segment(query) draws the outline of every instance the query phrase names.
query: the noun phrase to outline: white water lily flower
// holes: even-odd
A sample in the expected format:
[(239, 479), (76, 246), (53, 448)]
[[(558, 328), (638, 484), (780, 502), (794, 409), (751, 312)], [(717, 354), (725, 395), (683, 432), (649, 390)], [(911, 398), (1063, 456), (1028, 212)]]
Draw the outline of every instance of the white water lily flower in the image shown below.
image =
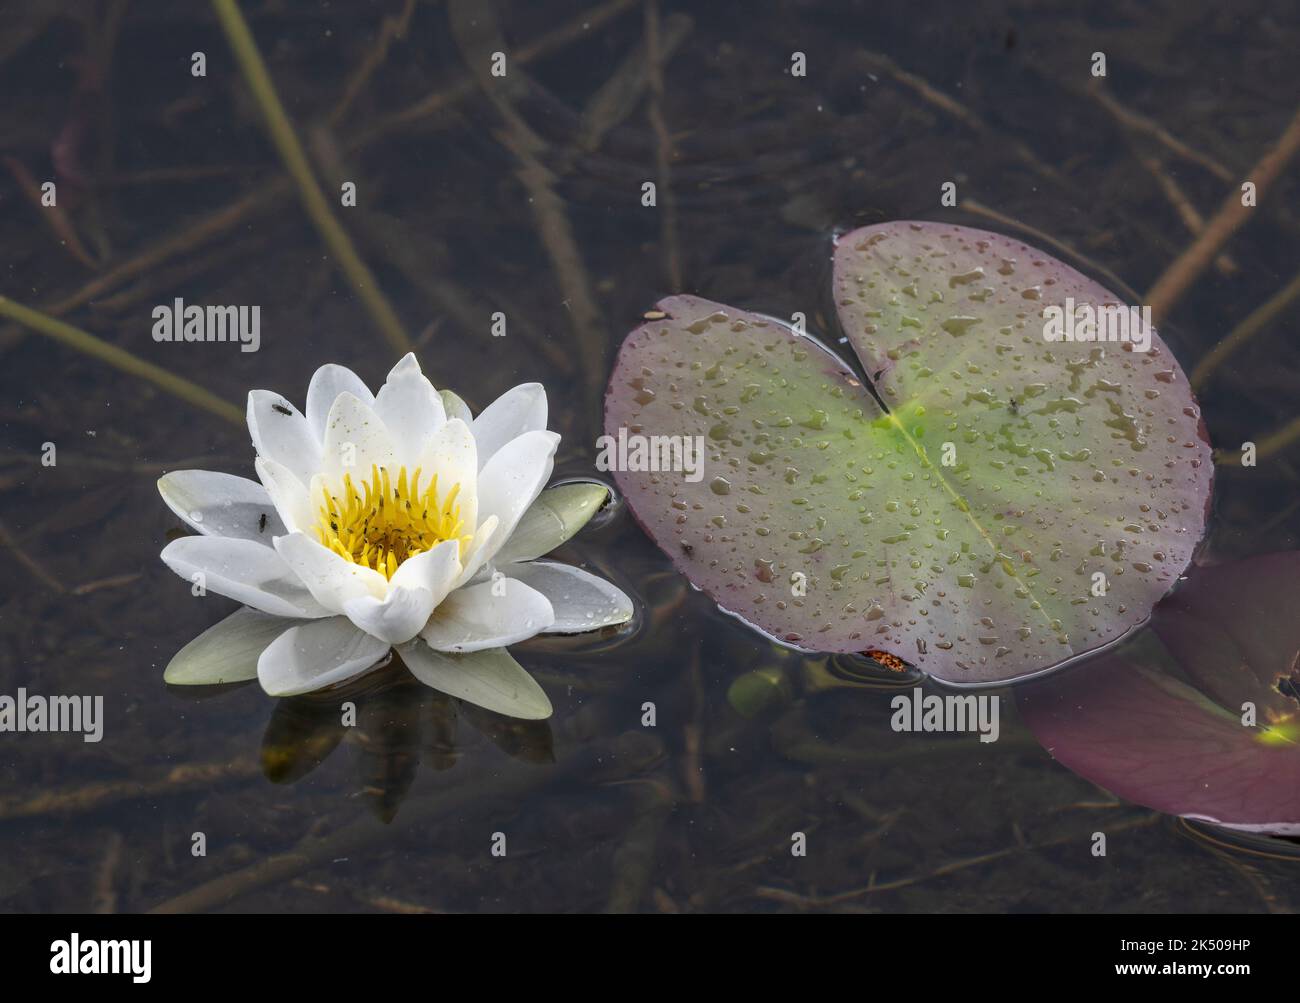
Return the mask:
[(160, 556), (176, 573), (247, 606), (206, 631), (173, 657), (164, 678), (175, 684), (231, 682), (255, 677), (272, 696), (299, 694), (339, 683), (376, 666), (395, 648), (416, 677), (435, 689), (515, 717), (545, 718), (552, 708), (540, 686), (505, 652), (505, 646), (541, 633), (575, 633), (626, 622), (634, 613), (630, 599), (613, 584), (572, 566), (536, 560), (574, 534), (603, 503), (607, 489), (593, 484), (564, 485), (544, 492), (560, 436), (547, 430), (547, 399), (541, 384), (523, 384), (505, 393), (475, 418), (456, 394), (435, 390), (410, 353), (393, 368), (377, 395), (342, 365), (322, 365), (310, 380), (304, 414), (278, 394), (256, 389), (249, 394), (247, 414), (260, 482), (203, 470), (171, 472), (159, 480), (159, 489), (170, 509), (199, 533), (170, 543)]

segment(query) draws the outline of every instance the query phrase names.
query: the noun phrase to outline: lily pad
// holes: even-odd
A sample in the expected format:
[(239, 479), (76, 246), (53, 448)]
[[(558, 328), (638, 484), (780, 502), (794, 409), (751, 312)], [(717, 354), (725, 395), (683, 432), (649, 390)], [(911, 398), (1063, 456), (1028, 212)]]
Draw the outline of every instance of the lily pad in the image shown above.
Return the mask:
[(1288, 550), (1190, 570), (1187, 581), (1157, 607), (1151, 625), (1194, 685), (1220, 705), (1239, 714), (1246, 701), (1254, 705), (1259, 723), (1289, 731), (1300, 740), (1300, 552)]
[(1059, 761), (1088, 779), (1128, 799), (1161, 810), (1252, 832), (1300, 836), (1300, 559), (1300, 552), (1290, 551), (1190, 569), (1186, 582), (1157, 607), (1151, 623), (1186, 679), (1106, 658), (1083, 673), (1070, 673), (1022, 688), (1017, 695), (1025, 721)]
[(1053, 757), (1078, 774), (1121, 797), (1166, 813), (1198, 819), (1241, 830), (1293, 836), (1300, 835), (1300, 748), (1292, 730), (1244, 725), (1239, 713), (1231, 713), (1189, 685), (1160, 670), (1105, 656), (1088, 665), (1018, 689), (1017, 698), (1022, 718)]
[[(950, 683), (981, 685), (1036, 674), (1115, 641), (1141, 623), (1186, 567), (1204, 530), (1213, 469), (1199, 410), (1177, 362), (1155, 332), (1146, 353), (1128, 344), (1045, 340), (1045, 308), (1120, 303), (1119, 299), (1065, 263), (999, 234), (940, 224), (900, 222), (860, 229), (838, 240), (833, 290), (842, 328), (874, 383), (871, 389), (822, 345), (769, 318), (691, 296), (669, 297), (624, 341), (606, 393), (605, 432), (617, 445), (615, 477), (637, 519), (683, 573), (731, 612), (787, 644), (827, 652), (887, 651)], [(702, 468), (683, 461), (691, 456), (671, 444), (702, 441)]]

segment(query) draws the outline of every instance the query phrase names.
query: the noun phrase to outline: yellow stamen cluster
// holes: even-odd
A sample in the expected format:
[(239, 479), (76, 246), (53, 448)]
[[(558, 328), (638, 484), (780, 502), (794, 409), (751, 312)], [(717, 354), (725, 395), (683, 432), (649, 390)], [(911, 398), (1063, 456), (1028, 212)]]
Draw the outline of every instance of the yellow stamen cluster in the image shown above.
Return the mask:
[(323, 487), (315, 531), (318, 541), (349, 561), (377, 570), (390, 579), (404, 561), (447, 540), (457, 539), (463, 561), (473, 533), (465, 533), (457, 501), (460, 485), (455, 483), (440, 500), (436, 473), (424, 491), (420, 487), (421, 470), (417, 467), (409, 480), (404, 465), (393, 481), (388, 469), (372, 466), (371, 478), (357, 486), (349, 474), (344, 476), (342, 491), (338, 495)]

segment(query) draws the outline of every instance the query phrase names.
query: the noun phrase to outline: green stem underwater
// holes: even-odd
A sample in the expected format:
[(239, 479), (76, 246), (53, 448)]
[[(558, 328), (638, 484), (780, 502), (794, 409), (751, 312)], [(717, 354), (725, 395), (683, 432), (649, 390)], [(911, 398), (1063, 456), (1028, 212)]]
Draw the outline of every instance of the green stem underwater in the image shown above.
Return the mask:
[(240, 426), (245, 424), (245, 411), (200, 386), (104, 341), (85, 331), (0, 295), (0, 316), (6, 316), (35, 331), (107, 363), (121, 371), (153, 383), (164, 391)]

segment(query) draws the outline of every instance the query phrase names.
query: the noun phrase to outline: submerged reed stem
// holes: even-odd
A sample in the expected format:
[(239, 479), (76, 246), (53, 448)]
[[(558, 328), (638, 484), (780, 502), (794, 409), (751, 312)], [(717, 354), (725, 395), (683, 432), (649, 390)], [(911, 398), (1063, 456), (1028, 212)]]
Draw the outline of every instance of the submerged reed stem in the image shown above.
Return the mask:
[(34, 309), (22, 305), (4, 296), (0, 296), (0, 314), (83, 353), (99, 359), (124, 372), (152, 383), (168, 393), (240, 426), (244, 425), (246, 419), (242, 409), (192, 382), (106, 342), (89, 333)]
[(411, 350), (411, 342), (395, 311), (380, 289), (374, 276), (359, 255), (346, 231), (334, 216), (310, 166), (272, 82), (250, 30), (235, 0), (212, 0), (215, 10), (283, 162), (296, 184), (305, 209), (342, 270), (391, 346), (400, 355)]

